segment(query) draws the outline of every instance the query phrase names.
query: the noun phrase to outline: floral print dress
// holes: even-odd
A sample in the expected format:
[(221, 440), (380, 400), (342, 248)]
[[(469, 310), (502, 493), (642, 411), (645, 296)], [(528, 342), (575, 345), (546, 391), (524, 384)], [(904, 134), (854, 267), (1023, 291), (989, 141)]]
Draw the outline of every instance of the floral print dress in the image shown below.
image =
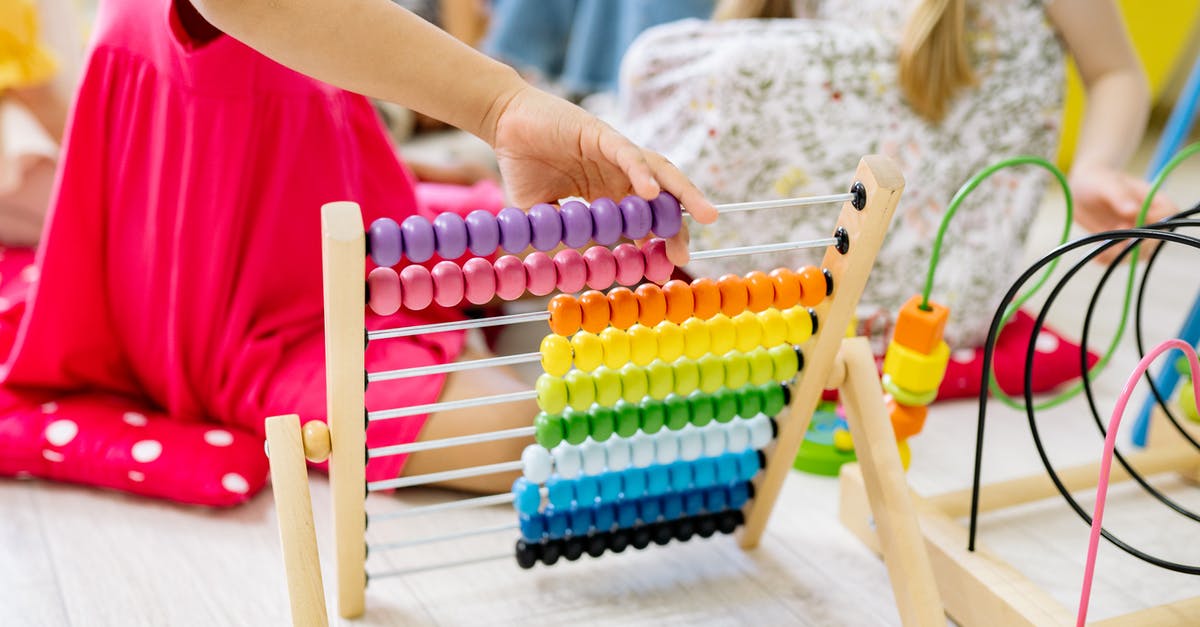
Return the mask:
[[(954, 192), (976, 172), (1006, 157), (1029, 154), (1050, 158), (1058, 143), (1065, 53), (1038, 0), (971, 1), (966, 25), (977, 84), (955, 96), (941, 125), (930, 124), (907, 107), (897, 83), (898, 43), (911, 2), (826, 0), (816, 10), (815, 19), (745, 20), (718, 23), (690, 20), (650, 29), (630, 48), (624, 62), (617, 125), (634, 140), (665, 154), (718, 203), (820, 194), (845, 190), (861, 155), (880, 152), (896, 160), (906, 178), (906, 188), (861, 304), (860, 320), (876, 319), (884, 312), (893, 312), (922, 286), (938, 224)], [(956, 348), (981, 345), (998, 301), (1021, 270), (1023, 242), (1050, 177), (1040, 169), (1028, 166), (1001, 171), (983, 183), (958, 212), (946, 236), (933, 295), (953, 311), (946, 338)], [(694, 251), (828, 236), (838, 206), (827, 205), (724, 215), (717, 226), (692, 229)], [(709, 276), (766, 267), (761, 255), (696, 262), (688, 269)], [(814, 261), (813, 250), (773, 256), (772, 263), (795, 265)]]

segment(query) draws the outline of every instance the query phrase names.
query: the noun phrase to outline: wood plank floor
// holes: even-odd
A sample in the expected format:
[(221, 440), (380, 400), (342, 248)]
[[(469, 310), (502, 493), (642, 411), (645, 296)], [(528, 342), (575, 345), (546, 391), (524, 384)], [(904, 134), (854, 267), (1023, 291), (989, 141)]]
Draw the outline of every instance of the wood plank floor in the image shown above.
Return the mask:
[[(372, 581), (368, 591), (368, 614), (357, 625), (440, 624), (704, 624), (894, 625), (899, 623), (883, 565), (837, 523), (835, 481), (793, 473), (787, 482), (760, 549), (745, 553), (726, 536), (544, 568), (520, 572), (510, 559), (418, 575)], [(282, 625), (289, 620), (271, 496), (263, 493), (242, 508), (218, 512), (181, 507), (92, 490), (36, 481), (0, 480), (0, 625)], [(1087, 529), (1061, 501), (1051, 500), (985, 518), (981, 539), (1071, 608), (1076, 605)], [(966, 401), (936, 405), (923, 434), (911, 442), (915, 456), (909, 479), (919, 492), (931, 494), (968, 485), (975, 428), (975, 404)], [(1146, 565), (1105, 544), (1101, 549), (1092, 618), (1100, 618), (1200, 593), (1200, 581)], [(1134, 489), (1115, 487), (1105, 522), (1139, 546), (1172, 559), (1200, 563), (1195, 524), (1173, 514)], [(991, 403), (984, 470), (989, 480), (1024, 475), (1040, 468), (1023, 414)], [(1148, 324), (1152, 343), (1174, 331), (1197, 288), (1195, 256), (1173, 250), (1156, 271)], [(1041, 426), (1053, 461), (1066, 465), (1095, 458), (1100, 442), (1082, 398), (1041, 414)], [(511, 532), (372, 555), (369, 568), (378, 571), (511, 549)], [(376, 541), (512, 522), (511, 508), (414, 518), (370, 530)], [(1106, 413), (1136, 356), (1128, 339), (1109, 372), (1095, 382), (1100, 406)], [(313, 475), (313, 496), (324, 567), (331, 565), (329, 494), (326, 478)], [(1088, 268), (1051, 320), (1072, 336), (1078, 336), (1078, 302), (1099, 272)], [(1061, 220), (1061, 206), (1052, 198), (1046, 202), (1029, 249), (1046, 251)], [(396, 497), (371, 498), (370, 511), (388, 511), (447, 498), (436, 490), (413, 490)], [(1200, 200), (1200, 166), (1194, 163), (1182, 170), (1168, 189), (1177, 199)], [(1200, 510), (1200, 491), (1164, 476), (1154, 481), (1185, 504)], [(1107, 338), (1115, 325), (1115, 299), (1094, 330), (1096, 338)]]

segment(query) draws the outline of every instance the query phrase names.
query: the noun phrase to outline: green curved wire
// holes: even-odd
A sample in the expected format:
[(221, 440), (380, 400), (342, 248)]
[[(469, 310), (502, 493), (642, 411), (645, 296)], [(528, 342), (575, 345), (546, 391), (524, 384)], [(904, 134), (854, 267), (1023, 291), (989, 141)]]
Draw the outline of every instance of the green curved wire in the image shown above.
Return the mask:
[[(1021, 165), (1036, 165), (1048, 170), (1056, 177), (1064, 194), (1067, 215), (1060, 243), (1067, 242), (1073, 218), (1073, 199), (1066, 177), (1061, 170), (1044, 158), (1037, 156), (1019, 156), (998, 162), (977, 173), (958, 190), (951, 200), (944, 215), (935, 237), (929, 266), (922, 292), (921, 309), (926, 311), (930, 309), (928, 303), (932, 291), (936, 267), (940, 260), (941, 248), (945, 233), (951, 220), (964, 200), (985, 180), (1000, 170)], [(1027, 292), (1016, 299), (1005, 315), (1005, 320), (1043, 285), (1049, 279), (1059, 260), (1055, 259), (1045, 270), (1035, 284)]]
[[(999, 170), (1019, 165), (1032, 164), (1040, 166), (1052, 172), (1062, 187), (1066, 203), (1067, 217), (1060, 243), (1066, 243), (1073, 217), (1073, 199), (1065, 177), (1059, 169), (1044, 159), (1034, 156), (1024, 156), (1005, 160), (991, 166), (972, 177), (953, 197), (937, 233), (922, 296), (921, 307), (927, 310), (936, 266), (939, 261), (942, 239), (952, 217), (963, 200), (984, 180)], [(1117, 331), (1102, 357), (1088, 371), (1086, 376), (1090, 382), (1104, 369), (1111, 360), (1125, 332), (1136, 276), (1139, 247), (1135, 247), (1131, 254), (1120, 318)], [(1135, 226), (1143, 225), (1154, 197), (1169, 175), (1184, 161), (1200, 151), (1200, 141), (1185, 147), (1166, 164), (1154, 180), (1135, 221)], [(1025, 302), (1044, 285), (1060, 260), (1054, 259), (1033, 286), (1015, 299), (1006, 309), (1001, 318), (1001, 328)], [(1033, 406), (1035, 410), (1049, 409), (1070, 400), (1083, 390), (1083, 383), (1079, 382), (1053, 397)], [(1009, 396), (1000, 389), (993, 370), (989, 375), (989, 392), (1004, 404), (1015, 409), (1025, 409), (1023, 399), (1017, 400)]]

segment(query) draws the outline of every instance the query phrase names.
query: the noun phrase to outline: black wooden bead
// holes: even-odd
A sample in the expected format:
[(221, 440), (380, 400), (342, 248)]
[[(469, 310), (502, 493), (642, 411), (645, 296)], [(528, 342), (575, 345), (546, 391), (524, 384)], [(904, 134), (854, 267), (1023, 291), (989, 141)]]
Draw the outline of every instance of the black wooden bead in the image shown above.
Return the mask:
[(586, 553), (592, 557), (599, 557), (607, 550), (609, 538), (603, 533), (597, 533), (588, 537), (586, 545)]
[(702, 515), (697, 517), (696, 518), (696, 532), (703, 538), (711, 537), (715, 532), (717, 527), (716, 522), (711, 515)]
[(684, 542), (689, 541), (695, 533), (695, 522), (689, 517), (677, 519), (674, 530), (674, 536), (677, 541)]
[(628, 531), (624, 529), (619, 529), (610, 533), (608, 540), (608, 548), (614, 553), (620, 553), (624, 551), (629, 544), (630, 540)]
[(738, 522), (735, 514), (735, 510), (722, 512), (716, 516), (717, 529), (722, 533), (727, 534), (733, 533), (738, 528)]
[(830, 270), (826, 268), (822, 270), (822, 272), (826, 281), (826, 296), (832, 295), (834, 288), (834, 279)]
[(670, 542), (674, 534), (674, 521), (665, 521), (654, 525), (652, 532), (653, 538), (653, 542), (658, 545), (663, 546)]
[(571, 537), (564, 540), (563, 556), (569, 561), (574, 561), (580, 558), (584, 551), (585, 539), (578, 537)]
[(516, 544), (516, 559), (519, 566), (523, 569), (530, 569), (538, 562), (540, 545), (531, 545), (522, 540), (518, 540)]
[(639, 550), (646, 548), (651, 543), (651, 530), (645, 525), (639, 525), (632, 530), (631, 535), (630, 544), (635, 548)]
[(552, 565), (556, 563), (563, 552), (562, 540), (550, 540), (543, 543), (541, 553), (541, 561), (547, 565)]

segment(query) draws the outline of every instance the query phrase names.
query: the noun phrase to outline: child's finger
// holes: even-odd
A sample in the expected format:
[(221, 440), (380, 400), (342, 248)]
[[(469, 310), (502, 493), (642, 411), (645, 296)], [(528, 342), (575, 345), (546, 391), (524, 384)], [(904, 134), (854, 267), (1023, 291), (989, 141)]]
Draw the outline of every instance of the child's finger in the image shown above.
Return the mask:
[(666, 243), (666, 250), (667, 256), (673, 265), (678, 266), (686, 265), (690, 259), (689, 245), (690, 241), (690, 235), (686, 225), (676, 235), (668, 239)]
[(605, 157), (616, 164), (630, 181), (630, 186), (637, 195), (647, 199), (654, 199), (661, 191), (661, 186), (655, 179), (651, 167), (641, 149), (614, 131), (607, 130), (616, 146), (611, 151), (605, 150)]
[(717, 212), (714, 206), (705, 198), (703, 194), (689, 179), (664, 157), (656, 153), (647, 151), (647, 160), (651, 165), (654, 175), (661, 184), (665, 190), (673, 194), (692, 217), (702, 224), (709, 224), (717, 220)]

